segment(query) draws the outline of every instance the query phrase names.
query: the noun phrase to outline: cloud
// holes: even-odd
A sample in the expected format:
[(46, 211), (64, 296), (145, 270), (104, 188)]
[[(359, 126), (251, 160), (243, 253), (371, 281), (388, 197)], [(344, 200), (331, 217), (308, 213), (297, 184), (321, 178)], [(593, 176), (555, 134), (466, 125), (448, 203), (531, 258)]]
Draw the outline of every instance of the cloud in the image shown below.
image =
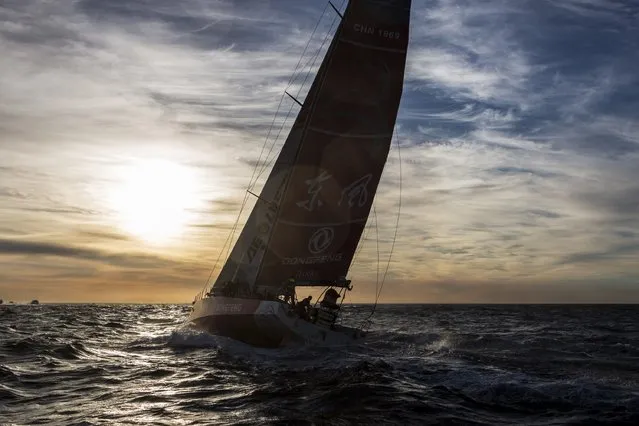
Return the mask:
[(131, 240), (131, 236), (124, 235), (118, 232), (110, 232), (105, 230), (93, 231), (86, 230), (77, 232), (80, 237), (85, 237), (92, 240), (122, 241), (127, 241)]
[(81, 260), (96, 261), (105, 263), (121, 267), (148, 267), (161, 266), (171, 262), (170, 260), (147, 254), (131, 253), (124, 253), (122, 254), (106, 252), (101, 250), (47, 242), (30, 241), (22, 239), (0, 239), (0, 254), (9, 255), (36, 255), (63, 257)]
[(587, 263), (595, 261), (617, 259), (624, 257), (635, 260), (639, 254), (639, 243), (633, 243), (635, 244), (617, 245), (598, 251), (577, 253), (566, 257), (560, 260), (557, 264)]
[(559, 2), (547, 2), (558, 8), (565, 9), (581, 18), (595, 19), (597, 23), (600, 24), (600, 20), (611, 21), (616, 24), (627, 20), (628, 22), (639, 14), (639, 9), (630, 2), (612, 2), (604, 0), (566, 0)]
[[(253, 190), (258, 192), (299, 108), (283, 91), (303, 99), (337, 17), (327, 4), (311, 2), (216, 1), (148, 2), (133, 0), (111, 3), (85, 1), (14, 2), (0, 10), (0, 94), (0, 203), (1, 269), (6, 271), (16, 257), (44, 260), (40, 265), (21, 263), (23, 269), (100, 282), (108, 278), (125, 287), (147, 279), (165, 283), (164, 291), (174, 294), (169, 283), (194, 282), (192, 270), (207, 270), (197, 262), (216, 259), (235, 220), (254, 168), (260, 176)], [(564, 300), (595, 273), (602, 278), (587, 288), (590, 295), (606, 291), (605, 278), (614, 283), (637, 277), (637, 266), (630, 261), (637, 241), (638, 121), (637, 10), (631, 3), (588, 0), (541, 2), (414, 0), (407, 72), (397, 130), (402, 159), (402, 188), (400, 226), (387, 278), (405, 293), (454, 300), (471, 293), (476, 300), (502, 300), (500, 292), (508, 292), (510, 299), (534, 300), (535, 287), (546, 297)], [(105, 195), (128, 185), (119, 169), (148, 157), (168, 159), (192, 170), (203, 184), (196, 196), (204, 202), (180, 240), (157, 251), (120, 231), (118, 213)], [(394, 145), (376, 200), (376, 207), (352, 273), (362, 294), (373, 294), (379, 257), (383, 274), (393, 238), (400, 198), (398, 150)], [(301, 61), (300, 56), (323, 9), (325, 13)], [(69, 263), (67, 269), (46, 260), (53, 256)], [(611, 284), (610, 290), (626, 296), (629, 290)], [(24, 276), (13, 267), (7, 282)], [(521, 282), (524, 286), (489, 283)]]
[(502, 106), (523, 106), (524, 97), (515, 97), (514, 94), (521, 94), (534, 69), (513, 38), (517, 23), (515, 19), (523, 11), (504, 2), (493, 2), (482, 4), (460, 4), (454, 1), (436, 1), (419, 4), (414, 8), (413, 22), (420, 22), (420, 25), (414, 25), (412, 35), (413, 45), (408, 63), (408, 81), (417, 85), (426, 84), (425, 88), (434, 93), (442, 92), (443, 96), (493, 103)]

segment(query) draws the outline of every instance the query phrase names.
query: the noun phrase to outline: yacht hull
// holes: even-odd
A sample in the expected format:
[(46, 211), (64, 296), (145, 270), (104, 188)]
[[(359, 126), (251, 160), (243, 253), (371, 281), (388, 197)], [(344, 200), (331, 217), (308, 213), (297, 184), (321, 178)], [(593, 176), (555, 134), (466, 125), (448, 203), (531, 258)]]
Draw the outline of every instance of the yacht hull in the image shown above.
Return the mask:
[(280, 301), (272, 301), (225, 297), (208, 297), (196, 301), (193, 305), (189, 320), (196, 328), (214, 335), (225, 336), (258, 347), (274, 348), (294, 344), (327, 345), (346, 345), (364, 338), (364, 333), (358, 329), (337, 325), (332, 328), (325, 327), (314, 324), (301, 318), (287, 305)]

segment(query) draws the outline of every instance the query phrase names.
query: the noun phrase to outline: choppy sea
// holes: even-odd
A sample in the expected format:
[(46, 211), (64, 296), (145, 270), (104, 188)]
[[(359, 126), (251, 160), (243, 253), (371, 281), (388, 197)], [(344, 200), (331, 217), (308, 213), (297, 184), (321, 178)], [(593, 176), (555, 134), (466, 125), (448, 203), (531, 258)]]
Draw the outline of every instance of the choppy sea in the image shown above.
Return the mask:
[[(240, 343), (190, 330), (183, 322), (190, 306), (172, 305), (0, 305), (0, 425), (61, 424), (103, 425), (124, 424), (137, 425), (336, 424), (555, 425), (639, 425), (639, 306), (577, 306), (379, 305), (368, 339), (357, 345), (339, 348), (293, 347), (274, 350), (255, 349)], [(368, 315), (370, 306), (345, 306), (346, 320), (356, 321)]]

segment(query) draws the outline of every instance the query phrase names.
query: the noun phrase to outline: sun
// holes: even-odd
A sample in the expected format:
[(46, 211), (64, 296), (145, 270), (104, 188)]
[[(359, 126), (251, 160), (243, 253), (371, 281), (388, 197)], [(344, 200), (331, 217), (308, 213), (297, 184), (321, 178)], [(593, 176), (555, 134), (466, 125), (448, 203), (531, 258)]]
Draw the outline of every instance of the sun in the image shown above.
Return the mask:
[(111, 197), (111, 204), (121, 228), (132, 235), (152, 244), (161, 244), (166, 243), (182, 235), (188, 223), (192, 222), (200, 202), (198, 195), (199, 182), (192, 169), (170, 161), (154, 159), (152, 160), (139, 160), (121, 170), (118, 177), (118, 182)]

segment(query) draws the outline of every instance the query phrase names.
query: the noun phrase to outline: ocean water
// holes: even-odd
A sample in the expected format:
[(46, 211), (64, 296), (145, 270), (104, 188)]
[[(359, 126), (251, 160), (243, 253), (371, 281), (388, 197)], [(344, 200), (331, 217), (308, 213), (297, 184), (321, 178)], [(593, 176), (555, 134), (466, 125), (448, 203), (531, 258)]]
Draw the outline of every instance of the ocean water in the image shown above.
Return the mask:
[[(216, 424), (355, 424), (372, 425), (389, 424), (550, 425), (639, 424), (639, 306), (518, 306), (386, 305), (378, 307), (369, 337), (360, 344), (341, 348), (294, 347), (274, 350), (255, 349), (234, 341), (193, 331), (182, 323), (190, 307), (174, 305), (1, 305), (0, 310), (0, 424), (167, 425)], [(353, 322), (367, 315), (371, 306), (345, 307), (345, 317)]]

